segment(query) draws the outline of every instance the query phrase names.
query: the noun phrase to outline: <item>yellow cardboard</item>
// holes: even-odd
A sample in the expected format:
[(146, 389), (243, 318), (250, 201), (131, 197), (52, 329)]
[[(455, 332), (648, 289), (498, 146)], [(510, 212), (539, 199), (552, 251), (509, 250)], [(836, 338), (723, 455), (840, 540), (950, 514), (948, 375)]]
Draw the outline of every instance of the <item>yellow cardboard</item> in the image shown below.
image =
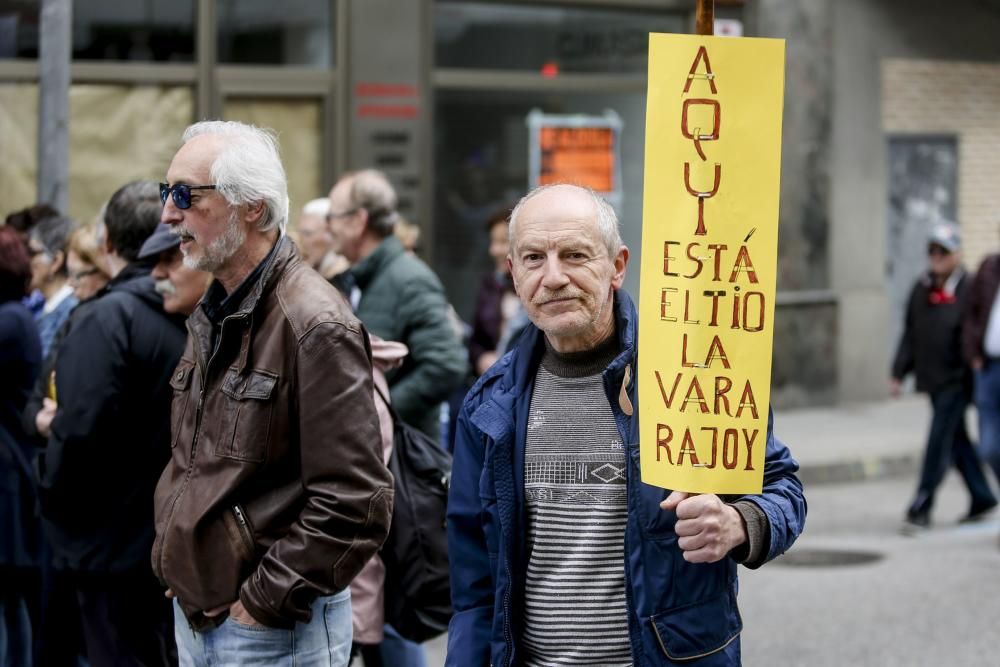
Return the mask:
[(768, 420), (776, 273), (781, 138), (784, 74), (784, 40), (650, 34), (645, 163), (644, 210), (640, 279), (638, 371), (641, 476), (644, 483), (694, 493), (740, 494), (761, 492)]

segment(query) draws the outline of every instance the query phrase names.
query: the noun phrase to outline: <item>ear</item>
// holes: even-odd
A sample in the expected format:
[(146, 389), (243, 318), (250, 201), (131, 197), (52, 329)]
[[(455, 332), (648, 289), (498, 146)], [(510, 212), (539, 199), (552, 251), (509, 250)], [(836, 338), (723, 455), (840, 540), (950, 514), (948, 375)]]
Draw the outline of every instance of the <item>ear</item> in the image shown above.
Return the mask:
[(262, 201), (257, 201), (246, 205), (246, 211), (244, 218), (247, 222), (254, 226), (258, 226), (265, 215), (266, 211), (266, 204)]
[(354, 216), (348, 219), (354, 219), (359, 221), (360, 229), (362, 234), (369, 229), (368, 222), (369, 224), (370, 215), (368, 210), (364, 208), (359, 208)]
[(611, 286), (616, 290), (620, 289), (624, 283), (629, 255), (629, 250), (626, 245), (622, 245), (613, 261), (615, 272), (612, 277)]
[(61, 272), (66, 273), (66, 255), (64, 251), (60, 250), (53, 255), (52, 270), (55, 273)]
[(519, 294), (516, 277), (513, 268), (512, 256), (509, 253), (506, 258), (507, 269), (512, 281), (514, 286), (515, 294)]

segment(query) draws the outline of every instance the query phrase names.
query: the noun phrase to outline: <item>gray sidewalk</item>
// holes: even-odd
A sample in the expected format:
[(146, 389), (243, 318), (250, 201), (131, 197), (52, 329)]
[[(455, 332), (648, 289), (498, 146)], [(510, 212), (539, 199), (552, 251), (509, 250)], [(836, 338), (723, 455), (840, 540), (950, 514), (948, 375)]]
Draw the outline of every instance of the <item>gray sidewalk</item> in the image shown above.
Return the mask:
[[(835, 483), (916, 474), (921, 460), (930, 420), (930, 408), (926, 397), (910, 395), (897, 400), (775, 412), (774, 436), (789, 446), (801, 466), (800, 476), (804, 484)], [(967, 417), (971, 431), (973, 426), (974, 414), (971, 410)]]

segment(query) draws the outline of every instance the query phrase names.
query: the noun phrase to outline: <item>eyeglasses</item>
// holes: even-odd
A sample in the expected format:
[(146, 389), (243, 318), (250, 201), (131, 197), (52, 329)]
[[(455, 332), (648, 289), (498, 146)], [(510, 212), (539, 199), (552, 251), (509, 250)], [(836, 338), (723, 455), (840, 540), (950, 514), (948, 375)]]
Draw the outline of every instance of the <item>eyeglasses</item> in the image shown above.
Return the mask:
[(68, 275), (68, 279), (73, 282), (79, 281), (80, 280), (91, 275), (94, 275), (100, 271), (96, 268), (92, 268), (74, 272), (70, 272)]
[(176, 207), (183, 210), (190, 208), (191, 204), (191, 191), (195, 190), (216, 189), (216, 185), (198, 185), (176, 184), (172, 186), (166, 183), (159, 183), (161, 203), (165, 206), (168, 196), (171, 196)]
[(346, 217), (353, 214), (360, 209), (356, 208), (345, 211), (337, 213), (330, 212), (326, 216), (326, 222), (328, 223), (335, 219)]

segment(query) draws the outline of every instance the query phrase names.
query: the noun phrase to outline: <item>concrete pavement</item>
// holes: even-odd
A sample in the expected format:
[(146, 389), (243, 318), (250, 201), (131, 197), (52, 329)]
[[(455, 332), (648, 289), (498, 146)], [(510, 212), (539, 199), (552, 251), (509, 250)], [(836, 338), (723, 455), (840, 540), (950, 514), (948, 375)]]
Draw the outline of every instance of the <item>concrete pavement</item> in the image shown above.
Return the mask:
[[(805, 485), (826, 484), (915, 475), (919, 468), (930, 422), (930, 405), (925, 396), (911, 395), (899, 399), (880, 402), (801, 409), (775, 412), (774, 431), (776, 437), (789, 446), (801, 466), (800, 477)], [(966, 418), (972, 431), (974, 412), (970, 411)]]

